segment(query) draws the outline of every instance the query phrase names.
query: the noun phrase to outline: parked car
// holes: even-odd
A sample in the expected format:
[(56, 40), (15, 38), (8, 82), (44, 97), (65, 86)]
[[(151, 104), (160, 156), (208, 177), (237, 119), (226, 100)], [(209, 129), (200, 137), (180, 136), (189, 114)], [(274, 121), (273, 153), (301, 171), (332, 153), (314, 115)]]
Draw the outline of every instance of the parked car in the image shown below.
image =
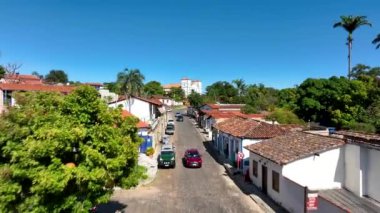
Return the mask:
[(181, 116), (181, 113), (180, 112), (176, 112), (175, 117)]
[(158, 157), (158, 166), (159, 168), (166, 167), (170, 167), (175, 168), (175, 153), (174, 146), (170, 145), (163, 145), (161, 149), (161, 151)]
[(165, 134), (169, 135), (173, 135), (175, 131), (175, 129), (174, 125), (168, 124), (165, 130)]
[(175, 123), (173, 119), (169, 119), (167, 123), (167, 125), (175, 125)]
[(169, 136), (168, 135), (164, 135), (162, 139), (162, 143), (165, 144), (169, 144), (170, 140), (169, 141)]
[(202, 159), (200, 154), (198, 150), (196, 149), (187, 149), (185, 152), (183, 159), (184, 166), (187, 167), (196, 167), (201, 168), (202, 166)]
[(182, 115), (179, 116), (178, 115), (176, 120), (178, 121), (176, 122), (183, 122), (184, 119)]

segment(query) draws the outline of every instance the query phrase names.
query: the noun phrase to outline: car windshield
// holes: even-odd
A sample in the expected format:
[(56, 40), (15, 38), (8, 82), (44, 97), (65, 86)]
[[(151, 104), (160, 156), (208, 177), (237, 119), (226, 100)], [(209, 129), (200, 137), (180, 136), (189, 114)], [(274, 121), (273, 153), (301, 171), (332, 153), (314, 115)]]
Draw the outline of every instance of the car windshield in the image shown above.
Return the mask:
[(199, 153), (197, 152), (188, 152), (187, 155), (187, 157), (199, 157)]
[(168, 120), (168, 123), (173, 122), (175, 121), (173, 120)]
[(168, 124), (167, 129), (174, 129), (174, 126), (170, 125), (169, 126)]

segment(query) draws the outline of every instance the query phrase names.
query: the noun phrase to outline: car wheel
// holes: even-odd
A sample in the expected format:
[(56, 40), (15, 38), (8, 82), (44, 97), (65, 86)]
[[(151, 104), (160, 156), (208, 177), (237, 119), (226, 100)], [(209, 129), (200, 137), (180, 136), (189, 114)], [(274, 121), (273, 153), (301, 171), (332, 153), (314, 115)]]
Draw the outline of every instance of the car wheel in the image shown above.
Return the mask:
[(174, 163), (172, 167), (174, 169), (176, 165)]

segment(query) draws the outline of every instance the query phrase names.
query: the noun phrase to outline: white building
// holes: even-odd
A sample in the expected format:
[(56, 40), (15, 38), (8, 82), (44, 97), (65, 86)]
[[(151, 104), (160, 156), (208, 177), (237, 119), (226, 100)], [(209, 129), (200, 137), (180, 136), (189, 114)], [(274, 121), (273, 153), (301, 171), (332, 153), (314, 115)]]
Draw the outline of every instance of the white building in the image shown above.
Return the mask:
[[(288, 134), (259, 142), (245, 147), (250, 151), (250, 162), (249, 175), (253, 183), (274, 200), (290, 212), (305, 212), (312, 209), (317, 212), (380, 212), (380, 207), (372, 203), (380, 200), (380, 183), (380, 168), (378, 164), (380, 160), (380, 149), (368, 143), (347, 141), (343, 139), (300, 132), (293, 132)], [(365, 195), (371, 199), (362, 196)], [(310, 195), (314, 197), (309, 199)]]
[(230, 118), (215, 124), (214, 125), (214, 145), (217, 150), (227, 159), (231, 162), (231, 165), (237, 165), (238, 159), (237, 153), (243, 153), (244, 156), (237, 169), (243, 171), (243, 175), (248, 170), (250, 162), (249, 159), (249, 151), (243, 148), (243, 147), (260, 142), (261, 140), (275, 137), (281, 135), (283, 135), (287, 132), (278, 125), (274, 125), (263, 122), (256, 121), (252, 119), (239, 117), (237, 115), (236, 117)]
[(202, 85), (201, 81), (197, 80), (192, 80), (188, 78), (182, 78), (180, 83), (181, 87), (185, 93), (185, 95), (186, 97), (192, 93), (192, 91), (196, 92), (197, 93), (202, 94)]

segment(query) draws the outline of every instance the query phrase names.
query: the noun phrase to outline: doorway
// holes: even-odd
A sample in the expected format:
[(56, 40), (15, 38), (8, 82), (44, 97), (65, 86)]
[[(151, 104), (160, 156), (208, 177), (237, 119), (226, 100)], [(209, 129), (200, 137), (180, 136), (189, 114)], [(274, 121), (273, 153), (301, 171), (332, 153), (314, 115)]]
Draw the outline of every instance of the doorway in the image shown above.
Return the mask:
[(263, 165), (262, 166), (262, 190), (264, 194), (267, 194), (267, 167)]

